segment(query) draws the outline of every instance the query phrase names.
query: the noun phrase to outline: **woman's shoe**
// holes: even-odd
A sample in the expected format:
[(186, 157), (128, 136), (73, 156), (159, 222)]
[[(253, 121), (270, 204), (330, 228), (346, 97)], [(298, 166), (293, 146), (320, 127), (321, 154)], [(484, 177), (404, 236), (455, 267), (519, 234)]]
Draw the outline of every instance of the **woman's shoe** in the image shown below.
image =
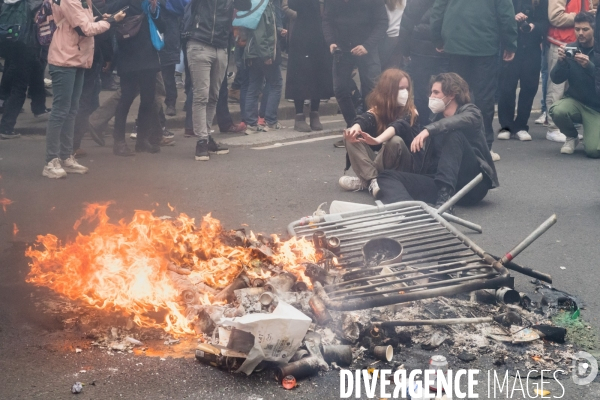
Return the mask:
[(323, 125), (321, 124), (318, 111), (311, 111), (310, 114), (310, 127), (312, 130), (319, 131), (323, 130)]
[(303, 113), (301, 114), (296, 114), (295, 118), (294, 129), (295, 131), (302, 132), (311, 132), (311, 127), (307, 124), (306, 119), (304, 114)]

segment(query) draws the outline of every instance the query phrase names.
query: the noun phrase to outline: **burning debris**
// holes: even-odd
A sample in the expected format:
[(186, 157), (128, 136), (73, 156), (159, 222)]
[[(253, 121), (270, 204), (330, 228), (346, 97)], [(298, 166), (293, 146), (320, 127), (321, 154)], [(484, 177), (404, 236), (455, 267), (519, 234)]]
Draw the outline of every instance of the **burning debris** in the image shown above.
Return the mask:
[[(517, 369), (523, 364), (555, 369), (569, 364), (574, 353), (571, 345), (563, 345), (569, 330), (556, 325), (556, 316), (566, 314), (578, 319), (578, 300), (537, 280), (537, 293), (526, 294), (515, 291), (508, 269), (551, 282), (550, 276), (517, 265), (511, 260), (555, 222), (553, 217), (501, 259), (485, 252), (434, 210), (422, 203), (411, 202), (337, 214), (322, 214), (296, 221), (288, 229), (296, 236), (283, 243), (276, 235), (268, 237), (241, 230), (227, 231), (208, 214), (197, 228), (193, 219), (183, 214), (176, 218), (156, 218), (151, 212), (137, 211), (131, 222), (108, 223), (107, 204), (90, 204), (75, 230), (84, 222), (97, 223), (91, 231), (62, 246), (54, 235), (38, 236), (38, 245), (26, 251), (32, 261), (28, 282), (48, 287), (69, 299), (81, 301), (98, 310), (116, 310), (128, 314), (128, 324), (161, 329), (165, 346), (175, 345), (180, 338), (198, 338), (195, 354), (197, 361), (233, 372), (249, 373), (273, 367), (277, 380), (287, 389), (293, 389), (301, 379), (335, 368), (368, 368), (374, 363), (402, 369), (398, 355), (419, 347), (420, 351), (445, 353), (439, 362), (448, 368), (447, 356), (468, 364), (482, 357), (493, 359), (494, 364)], [(131, 325), (124, 330), (112, 329), (109, 333), (93, 337), (92, 345), (114, 352), (132, 352), (146, 345), (145, 337), (131, 334)], [(475, 225), (460, 219), (464, 226)]]

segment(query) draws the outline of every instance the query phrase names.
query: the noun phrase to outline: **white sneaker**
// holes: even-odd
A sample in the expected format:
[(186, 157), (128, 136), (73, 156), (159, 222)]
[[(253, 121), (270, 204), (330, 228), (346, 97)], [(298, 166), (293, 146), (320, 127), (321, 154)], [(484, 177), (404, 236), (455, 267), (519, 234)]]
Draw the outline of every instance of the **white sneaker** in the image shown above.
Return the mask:
[(64, 178), (67, 174), (65, 170), (62, 167), (59, 159), (56, 158), (52, 160), (44, 167), (42, 175), (53, 179)]
[(503, 129), (501, 130), (500, 130), (497, 136), (498, 139), (501, 140), (509, 140), (511, 136), (511, 135), (510, 131)]
[(532, 139), (531, 135), (526, 131), (525, 130), (521, 130), (516, 133), (517, 138), (521, 141), (531, 141)]
[(566, 141), (561, 148), (560, 153), (563, 154), (573, 154), (578, 144), (578, 139), (576, 138), (567, 138)]
[(369, 187), (369, 191), (374, 198), (377, 199), (378, 194), (380, 190), (378, 183), (376, 178), (375, 178), (371, 180)]
[(66, 173), (71, 173), (84, 174), (88, 172), (88, 168), (84, 166), (83, 166), (77, 162), (73, 155), (61, 162), (64, 171), (68, 172)]
[(500, 155), (491, 150), (490, 149), (490, 153), (493, 161), (495, 162), (500, 161), (501, 158)]
[(561, 133), (559, 129), (555, 129), (553, 130), (548, 130), (546, 137), (547, 140), (561, 143), (565, 143), (566, 141), (566, 136), (562, 133)]
[(358, 191), (365, 190), (366, 188), (362, 183), (361, 179), (357, 177), (344, 175), (344, 176), (340, 177), (340, 178), (338, 182), (340, 187), (345, 190), (350, 191)]
[(546, 124), (547, 122), (547, 114), (548, 113), (544, 112), (535, 120), (535, 124)]

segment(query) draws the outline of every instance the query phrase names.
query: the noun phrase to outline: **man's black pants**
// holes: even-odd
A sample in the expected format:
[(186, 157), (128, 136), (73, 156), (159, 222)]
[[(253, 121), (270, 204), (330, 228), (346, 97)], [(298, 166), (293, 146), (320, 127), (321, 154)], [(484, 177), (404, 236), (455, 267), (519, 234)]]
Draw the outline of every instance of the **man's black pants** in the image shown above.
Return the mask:
[(470, 100), (481, 110), (485, 130), (486, 140), (490, 151), (494, 140), (494, 133), (492, 125), (495, 111), (495, 94), (497, 87), (497, 69), (498, 58), (496, 55), (490, 56), (477, 56), (449, 55), (449, 71), (456, 73), (462, 77), (468, 84), (473, 98)]
[[(435, 149), (439, 149), (439, 155), (435, 175), (425, 175), (396, 171), (386, 170), (379, 174), (377, 179), (380, 189), (379, 199), (386, 204), (402, 201), (418, 200), (433, 204), (436, 202), (438, 190), (443, 185), (451, 186), (455, 191), (460, 190), (481, 172), (480, 165), (470, 144), (461, 132), (451, 132), (432, 138), (439, 143), (431, 143)], [(472, 205), (483, 199), (491, 186), (489, 179), (485, 179), (462, 198), (459, 204), (464, 205)]]
[[(538, 90), (540, 72), (541, 70), (541, 50), (538, 46), (531, 48), (519, 48), (512, 62), (502, 62), (502, 68), (500, 74), (500, 98), (498, 104), (498, 115), (501, 128), (509, 130), (513, 135), (522, 130), (528, 131), (529, 127), (527, 123), (529, 119), (534, 99)], [(515, 103), (517, 86), (520, 87), (518, 102), (517, 114), (515, 119)]]

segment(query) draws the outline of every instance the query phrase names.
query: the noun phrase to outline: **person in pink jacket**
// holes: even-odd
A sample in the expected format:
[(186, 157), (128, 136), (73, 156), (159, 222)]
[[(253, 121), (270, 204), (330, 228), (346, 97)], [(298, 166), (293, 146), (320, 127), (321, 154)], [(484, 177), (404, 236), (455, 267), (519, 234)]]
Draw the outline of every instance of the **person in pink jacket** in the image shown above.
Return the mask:
[(90, 3), (86, 0), (60, 0), (60, 2), (52, 2), (52, 13), (57, 26), (50, 45), (48, 57), (49, 71), (52, 79), (53, 97), (52, 111), (48, 119), (46, 138), (46, 164), (43, 170), (43, 176), (51, 178), (63, 178), (68, 173), (84, 174), (89, 170), (77, 162), (73, 155), (73, 148), (74, 125), (83, 84), (84, 70), (92, 67), (94, 49), (94, 36), (107, 31), (110, 27), (110, 22), (122, 20), (125, 16), (125, 12), (120, 12), (112, 16), (104, 15), (100, 21), (95, 21)]

